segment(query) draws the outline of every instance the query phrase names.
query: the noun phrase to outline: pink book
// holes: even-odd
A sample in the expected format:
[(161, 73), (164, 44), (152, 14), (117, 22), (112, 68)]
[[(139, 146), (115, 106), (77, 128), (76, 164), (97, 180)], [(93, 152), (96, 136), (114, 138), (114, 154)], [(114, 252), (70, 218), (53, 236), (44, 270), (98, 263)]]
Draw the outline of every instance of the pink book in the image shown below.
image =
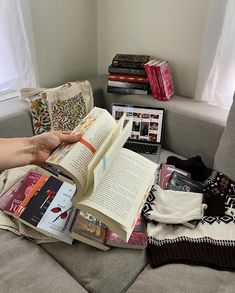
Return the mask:
[(153, 96), (158, 99), (161, 100), (161, 94), (159, 85), (156, 73), (153, 65), (156, 64), (157, 60), (153, 59), (154, 60), (151, 60), (145, 64), (145, 68), (146, 72), (149, 82), (152, 93)]
[(170, 99), (174, 94), (173, 84), (170, 71), (168, 62), (167, 61), (163, 61), (160, 63), (158, 63), (155, 67), (159, 83), (161, 94), (163, 100), (170, 100)]
[[(29, 171), (23, 178), (14, 185), (12, 190), (10, 191), (9, 189), (10, 196), (8, 197), (10, 197), (9, 201), (5, 202), (5, 207), (4, 205), (3, 211), (8, 214), (13, 215), (16, 210), (24, 199), (27, 194), (32, 188), (34, 184), (38, 181), (41, 176), (42, 175), (38, 173), (33, 171)], [(3, 196), (6, 198), (5, 193)], [(9, 191), (5, 192), (8, 193), (8, 192)]]
[(130, 237), (128, 242), (126, 242), (120, 238), (117, 234), (113, 233), (111, 229), (107, 228), (106, 240), (106, 244), (111, 246), (123, 248), (139, 249), (143, 249), (146, 248), (147, 244), (147, 234), (146, 225), (142, 217), (140, 216), (139, 216), (136, 223), (133, 231)]

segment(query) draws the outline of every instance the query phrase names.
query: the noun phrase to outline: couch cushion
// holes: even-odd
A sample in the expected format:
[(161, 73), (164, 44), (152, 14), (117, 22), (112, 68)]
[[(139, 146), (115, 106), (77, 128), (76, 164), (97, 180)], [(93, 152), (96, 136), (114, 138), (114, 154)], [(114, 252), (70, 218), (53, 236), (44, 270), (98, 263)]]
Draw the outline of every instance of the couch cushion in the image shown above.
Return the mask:
[(235, 95), (234, 93), (233, 103), (230, 109), (229, 114), (227, 120), (226, 126), (221, 137), (218, 148), (215, 155), (214, 165), (214, 169), (219, 171), (223, 173), (228, 176), (231, 180), (235, 181)]
[(63, 293), (66, 292), (83, 293), (87, 291), (79, 285), (75, 279), (71, 276), (52, 258), (39, 246), (21, 237), (17, 236), (11, 232), (0, 230), (0, 257), (1, 261), (0, 272), (0, 293), (8, 293), (15, 292), (19, 293), (34, 292), (34, 293), (51, 292)]
[(234, 272), (221, 271), (212, 269), (206, 267), (186, 265), (182, 264), (168, 264), (158, 268), (152, 269), (149, 264), (144, 270), (138, 277), (134, 284), (126, 291), (129, 293), (140, 293), (145, 292), (149, 293), (162, 292), (171, 292), (178, 293), (182, 292), (187, 293), (203, 293), (207, 292), (220, 293), (230, 293), (234, 292), (235, 283)]
[(52, 256), (86, 289), (90, 292), (103, 293), (107, 292), (118, 293), (125, 291), (134, 281), (147, 264), (147, 260), (145, 250), (124, 249), (120, 248), (113, 248), (105, 252), (77, 241), (76, 240), (72, 246), (64, 243), (56, 243), (42, 244), (42, 247)]

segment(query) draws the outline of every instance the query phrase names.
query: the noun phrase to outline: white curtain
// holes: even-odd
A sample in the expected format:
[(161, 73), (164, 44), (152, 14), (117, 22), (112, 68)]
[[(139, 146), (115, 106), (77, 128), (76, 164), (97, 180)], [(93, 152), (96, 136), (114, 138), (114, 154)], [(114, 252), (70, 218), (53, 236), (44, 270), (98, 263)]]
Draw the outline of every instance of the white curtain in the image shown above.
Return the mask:
[(30, 42), (29, 32), (30, 32), (29, 28), (30, 24), (28, 1), (23, 0), (0, 0), (0, 90), (13, 89), (17, 90), (23, 87), (30, 87), (36, 86), (37, 82), (36, 69), (32, 42)]
[(204, 38), (204, 42), (199, 70), (198, 80), (196, 90), (196, 99), (207, 102), (216, 106), (227, 109), (231, 106), (233, 94), (235, 90), (235, 0), (211, 0), (209, 4), (208, 19), (207, 26)]

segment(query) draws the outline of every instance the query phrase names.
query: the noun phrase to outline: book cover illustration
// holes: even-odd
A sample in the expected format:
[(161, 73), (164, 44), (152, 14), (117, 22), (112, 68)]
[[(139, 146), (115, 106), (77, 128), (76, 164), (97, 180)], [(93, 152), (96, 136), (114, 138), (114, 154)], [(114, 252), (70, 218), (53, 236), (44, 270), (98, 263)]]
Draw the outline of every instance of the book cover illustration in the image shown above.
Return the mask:
[(34, 185), (31, 189), (26, 195), (24, 199), (22, 200), (20, 204), (17, 208), (13, 215), (16, 219), (17, 218), (23, 213), (30, 201), (37, 193), (42, 187), (45, 184), (49, 177), (44, 175), (42, 175), (39, 179)]
[(171, 178), (173, 172), (177, 172), (182, 174), (190, 178), (191, 177), (190, 173), (187, 172), (179, 169), (172, 165), (170, 165), (162, 163), (160, 166), (159, 177), (159, 186), (163, 189), (167, 189), (168, 184)]
[(41, 176), (39, 173), (31, 170), (17, 183), (16, 183), (15, 187), (10, 193), (10, 200), (6, 205), (4, 209), (4, 212), (8, 214), (13, 215), (14, 213), (30, 191), (37, 182)]
[(203, 187), (199, 182), (195, 181), (187, 176), (184, 175), (178, 172), (173, 171), (171, 178), (167, 186), (167, 189), (178, 191), (193, 192), (198, 193), (202, 193)]
[(116, 233), (112, 232), (112, 230), (108, 228), (107, 229), (106, 243), (111, 246), (127, 248), (138, 249), (142, 249), (146, 248), (147, 244), (147, 236), (146, 225), (143, 220), (144, 219), (140, 216), (139, 216), (136, 223), (133, 231), (128, 241), (129, 242), (126, 242), (119, 237)]
[(31, 200), (28, 204), (27, 207), (24, 212), (20, 215), (19, 219), (23, 220), (24, 221), (34, 227), (36, 227), (54, 198), (56, 194), (60, 188), (62, 186), (63, 182), (56, 178), (52, 176), (51, 176), (38, 192)]
[(78, 210), (77, 214), (73, 223), (71, 230), (71, 236), (78, 240), (104, 250), (108, 250), (110, 248), (109, 247), (105, 245), (106, 239), (106, 226), (98, 219), (89, 213)]
[(73, 206), (71, 200), (76, 190), (76, 186), (68, 183), (63, 181), (63, 183), (45, 212), (36, 227), (43, 233), (50, 235), (55, 238), (63, 241), (69, 244), (72, 244), (73, 238), (65, 234), (64, 231), (66, 222), (70, 217), (73, 210)]

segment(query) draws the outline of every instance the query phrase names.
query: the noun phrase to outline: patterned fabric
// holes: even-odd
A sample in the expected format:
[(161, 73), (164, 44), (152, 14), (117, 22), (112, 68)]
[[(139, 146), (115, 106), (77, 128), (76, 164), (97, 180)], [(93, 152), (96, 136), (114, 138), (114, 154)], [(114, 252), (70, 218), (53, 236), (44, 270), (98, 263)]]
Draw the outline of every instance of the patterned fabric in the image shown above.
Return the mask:
[(73, 130), (86, 115), (86, 108), (84, 100), (81, 94), (79, 94), (67, 100), (61, 100), (53, 102), (50, 106), (51, 108), (51, 113), (52, 125), (54, 130), (62, 130), (64, 131), (69, 130)]
[(89, 112), (93, 107), (93, 95), (90, 83), (87, 80), (82, 82), (71, 82), (56, 88), (47, 89), (41, 88), (27, 88), (21, 89), (20, 93), (22, 98), (27, 98), (30, 103), (34, 133), (39, 134), (43, 132), (54, 130), (59, 131), (73, 130)]
[(52, 128), (50, 116), (48, 106), (48, 101), (45, 100), (41, 98), (39, 98), (37, 99), (32, 101), (31, 104), (31, 110), (34, 133), (37, 134), (39, 134), (43, 132), (50, 131), (52, 130)]
[(148, 243), (147, 252), (148, 258), (152, 267), (157, 267), (167, 263), (186, 263), (209, 266), (213, 268), (229, 270), (235, 270), (235, 206), (234, 183), (222, 173), (214, 171), (208, 180), (208, 184), (204, 189), (205, 197), (212, 198), (217, 195), (224, 199), (226, 209), (224, 215), (220, 216), (215, 214), (203, 217), (194, 229), (191, 229), (182, 225), (173, 225), (154, 222), (149, 219), (150, 211), (155, 208), (155, 192), (156, 186), (153, 186), (152, 190), (149, 195), (143, 209), (143, 213), (148, 221), (147, 229), (148, 235)]

